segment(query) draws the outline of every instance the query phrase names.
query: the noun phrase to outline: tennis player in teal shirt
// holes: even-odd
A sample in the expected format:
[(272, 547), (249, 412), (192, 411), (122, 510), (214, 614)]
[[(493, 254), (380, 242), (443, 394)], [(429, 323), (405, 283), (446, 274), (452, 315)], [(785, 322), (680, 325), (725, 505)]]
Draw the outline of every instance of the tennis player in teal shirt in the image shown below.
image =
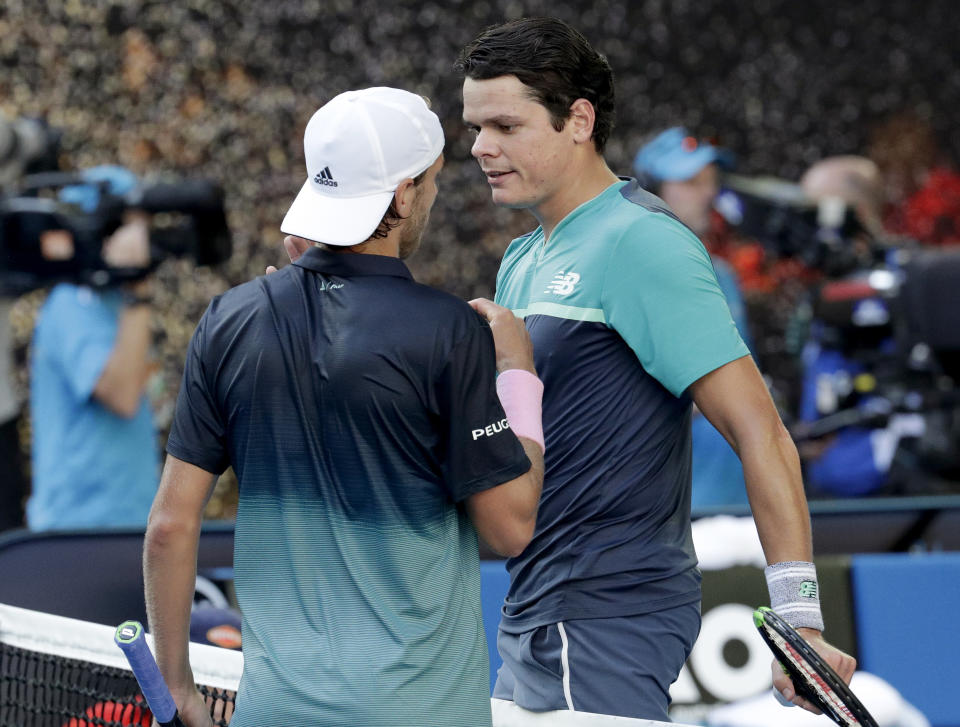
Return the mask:
[[(613, 76), (609, 65), (576, 30), (554, 18), (529, 18), (489, 28), (463, 49), (456, 65), (463, 74), (463, 121), (476, 135), (472, 149), (498, 206), (530, 210), (540, 226), (508, 247), (497, 280), (496, 303), (524, 319), (533, 342), (537, 372), (544, 383), (545, 478), (534, 538), (524, 552), (506, 562), (512, 580), (503, 608), (497, 646), (503, 659), (494, 692), (494, 724), (522, 724), (528, 712), (572, 711), (657, 720), (668, 720), (669, 686), (676, 678), (699, 632), (699, 574), (690, 534), (691, 407), (694, 402), (737, 451), (743, 464), (747, 490), (767, 559), (771, 603), (849, 680), (856, 662), (824, 641), (812, 555), (810, 526), (797, 454), (754, 363), (731, 318), (707, 252), (693, 233), (656, 197), (610, 171), (602, 155), (614, 118)], [(773, 671), (780, 695), (809, 708), (780, 671)]]

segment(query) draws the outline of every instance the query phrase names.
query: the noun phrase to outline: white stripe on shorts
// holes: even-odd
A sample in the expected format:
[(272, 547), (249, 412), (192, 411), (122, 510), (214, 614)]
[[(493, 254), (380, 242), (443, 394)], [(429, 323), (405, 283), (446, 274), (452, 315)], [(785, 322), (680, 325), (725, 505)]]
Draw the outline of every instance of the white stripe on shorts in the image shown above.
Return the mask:
[(573, 704), (570, 683), (570, 675), (568, 651), (568, 642), (563, 622), (558, 622), (557, 626), (561, 640), (562, 647), (561, 650), (561, 663), (563, 675), (562, 677), (564, 696), (567, 707), (571, 712), (575, 709)]
[(494, 727), (685, 727), (677, 724), (567, 710), (559, 710), (543, 712), (530, 711), (518, 706), (514, 702), (495, 698), (491, 699), (492, 721)]

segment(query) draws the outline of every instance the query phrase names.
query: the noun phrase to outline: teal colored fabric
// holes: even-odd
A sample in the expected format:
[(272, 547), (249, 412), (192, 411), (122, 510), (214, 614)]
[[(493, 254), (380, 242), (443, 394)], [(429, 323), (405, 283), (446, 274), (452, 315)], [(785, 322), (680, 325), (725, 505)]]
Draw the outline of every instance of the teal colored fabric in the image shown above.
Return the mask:
[[(737, 505), (746, 507), (748, 503), (742, 465), (738, 456), (720, 433), (702, 414), (695, 413), (692, 423), (693, 451), (692, 470), (693, 485), (692, 490), (692, 506), (694, 510), (711, 507)], [(722, 259), (714, 257), (713, 262), (718, 281), (738, 330), (745, 343), (749, 346), (750, 342), (746, 311), (735, 272), (731, 266)]]
[(515, 634), (558, 621), (648, 613), (699, 600), (699, 580), (690, 532), (691, 446), (689, 385), (708, 372), (749, 353), (733, 323), (709, 257), (699, 240), (655, 197), (630, 181), (616, 183), (563, 218), (546, 242), (541, 228), (511, 243), (498, 276), (496, 300), (524, 318), (534, 346), (536, 368), (544, 384), (545, 479), (534, 539), (522, 555), (507, 562), (511, 582), (500, 629)]
[(311, 248), (295, 264), (229, 291), (212, 302), (192, 339), (167, 451), (214, 473), (232, 464), (240, 485), (235, 541), (235, 583), (243, 618), (244, 670), (231, 727), (275, 725), (417, 727), (490, 724), (488, 660), (481, 610), (478, 538), (462, 504), (468, 497), (524, 474), (531, 466), (516, 436), (500, 423), (506, 418), (495, 391), (495, 353), (490, 327), (463, 301), (416, 283), (399, 259), (363, 254), (333, 253)]
[(697, 379), (729, 361), (749, 353), (733, 321), (709, 255), (695, 234), (671, 216), (631, 202), (623, 194), (626, 182), (618, 182), (592, 200), (573, 210), (555, 229), (549, 243), (545, 245), (542, 228), (510, 244), (498, 276), (497, 300), (509, 302), (520, 316), (542, 314), (570, 320), (599, 322), (607, 325), (630, 345), (644, 369), (677, 397)]

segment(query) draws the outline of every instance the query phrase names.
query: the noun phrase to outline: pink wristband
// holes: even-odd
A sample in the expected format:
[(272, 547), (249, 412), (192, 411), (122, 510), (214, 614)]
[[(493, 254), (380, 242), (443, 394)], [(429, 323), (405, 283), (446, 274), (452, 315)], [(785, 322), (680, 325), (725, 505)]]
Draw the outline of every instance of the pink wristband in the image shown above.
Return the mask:
[(543, 384), (539, 378), (526, 370), (510, 369), (499, 374), (496, 381), (496, 390), (510, 427), (518, 437), (523, 437), (533, 440), (545, 451), (541, 412)]

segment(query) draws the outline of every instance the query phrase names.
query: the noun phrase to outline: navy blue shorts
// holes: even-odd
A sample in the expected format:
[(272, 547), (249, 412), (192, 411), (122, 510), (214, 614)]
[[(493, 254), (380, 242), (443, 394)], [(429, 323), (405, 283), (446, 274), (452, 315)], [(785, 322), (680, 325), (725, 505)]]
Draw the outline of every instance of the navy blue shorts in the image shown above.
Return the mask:
[(700, 604), (695, 602), (666, 610), (634, 616), (574, 620), (543, 626), (521, 634), (498, 633), (497, 646), (504, 663), (498, 671), (493, 697), (512, 701), (530, 711), (571, 710), (668, 722), (669, 689), (687, 659), (700, 630)]

